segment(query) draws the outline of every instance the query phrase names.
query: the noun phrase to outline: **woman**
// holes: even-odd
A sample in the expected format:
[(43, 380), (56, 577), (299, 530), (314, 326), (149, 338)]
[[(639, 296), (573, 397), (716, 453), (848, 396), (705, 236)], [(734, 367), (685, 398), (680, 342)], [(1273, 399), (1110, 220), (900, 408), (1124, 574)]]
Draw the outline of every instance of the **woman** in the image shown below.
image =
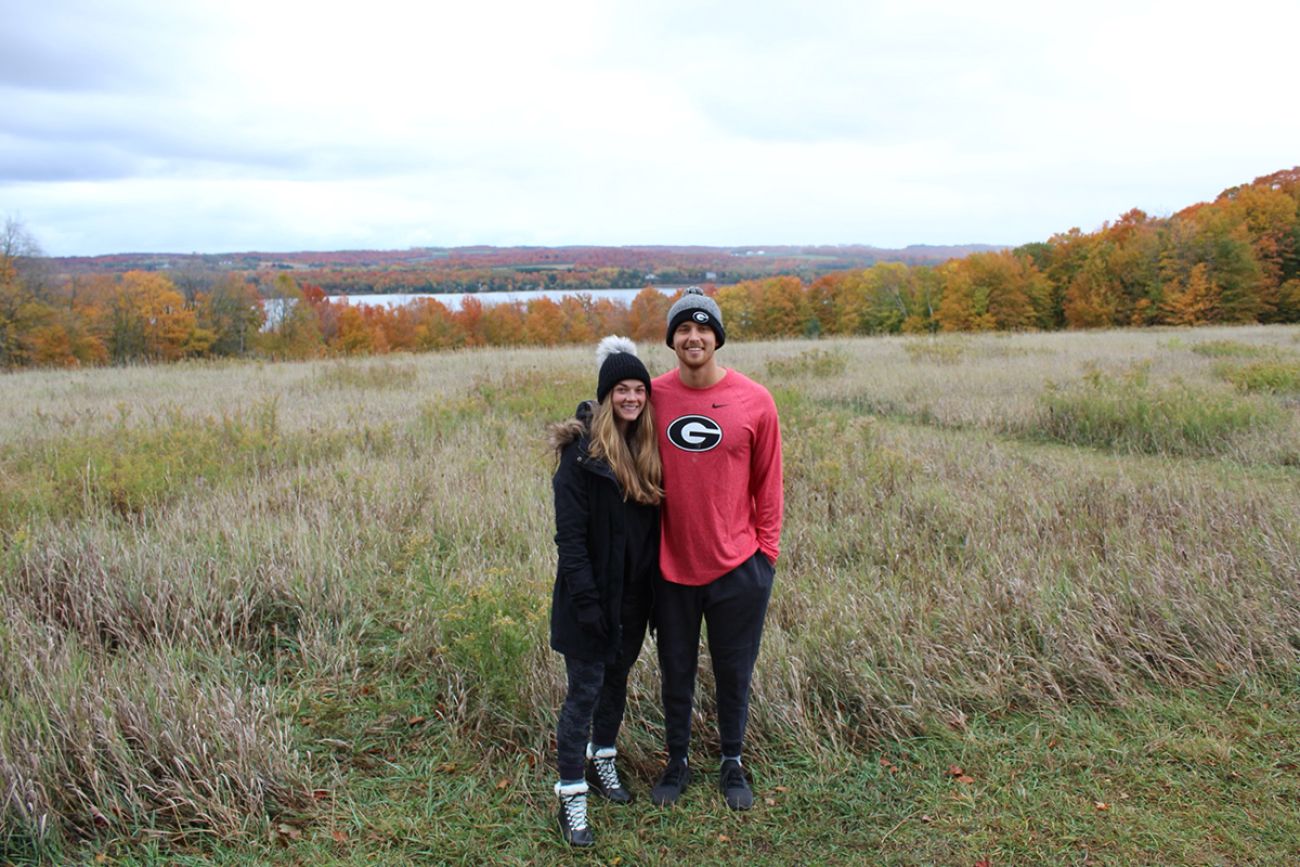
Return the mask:
[(649, 398), (650, 377), (631, 340), (610, 335), (597, 348), (598, 380), (595, 406), (589, 400), (579, 406), (575, 419), (552, 427), (549, 434), (559, 462), (553, 478), (558, 565), (551, 610), (551, 647), (564, 655), (568, 686), (557, 727), (559, 822), (564, 839), (574, 846), (589, 846), (594, 842), (587, 816), (587, 795), (590, 790), (615, 803), (630, 803), (631, 796), (617, 775), (615, 742), (625, 708), (628, 673), (640, 651), (650, 614), (652, 578), (657, 574), (662, 470)]

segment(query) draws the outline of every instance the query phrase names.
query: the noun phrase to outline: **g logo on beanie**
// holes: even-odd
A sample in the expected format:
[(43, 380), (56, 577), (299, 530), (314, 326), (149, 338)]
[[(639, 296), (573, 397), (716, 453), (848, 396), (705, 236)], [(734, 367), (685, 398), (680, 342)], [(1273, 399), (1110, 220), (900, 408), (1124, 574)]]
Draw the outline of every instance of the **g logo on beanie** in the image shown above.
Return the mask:
[(677, 328), (688, 319), (711, 328), (717, 337), (716, 347), (720, 348), (724, 345), (726, 337), (721, 311), (717, 303), (713, 298), (706, 296), (698, 286), (691, 286), (686, 289), (683, 294), (669, 309), (667, 321), (666, 345), (671, 348), (673, 344), (673, 335)]

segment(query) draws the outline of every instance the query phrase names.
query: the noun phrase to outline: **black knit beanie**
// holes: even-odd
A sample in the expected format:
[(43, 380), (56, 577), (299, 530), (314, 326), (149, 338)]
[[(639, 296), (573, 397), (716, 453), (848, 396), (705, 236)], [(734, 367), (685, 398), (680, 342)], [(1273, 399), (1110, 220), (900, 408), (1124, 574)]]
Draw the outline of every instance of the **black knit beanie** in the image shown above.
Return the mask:
[(597, 350), (598, 371), (597, 401), (601, 402), (617, 383), (624, 380), (637, 380), (644, 384), (649, 395), (651, 387), (651, 379), (646, 367), (636, 354), (635, 343), (625, 337), (610, 335), (600, 341)]
[(725, 333), (720, 309), (715, 300), (705, 295), (698, 286), (689, 286), (682, 296), (671, 307), (668, 313), (666, 344), (671, 348), (673, 344), (673, 335), (680, 324), (689, 319), (712, 328), (717, 338), (716, 347), (721, 348), (725, 342)]

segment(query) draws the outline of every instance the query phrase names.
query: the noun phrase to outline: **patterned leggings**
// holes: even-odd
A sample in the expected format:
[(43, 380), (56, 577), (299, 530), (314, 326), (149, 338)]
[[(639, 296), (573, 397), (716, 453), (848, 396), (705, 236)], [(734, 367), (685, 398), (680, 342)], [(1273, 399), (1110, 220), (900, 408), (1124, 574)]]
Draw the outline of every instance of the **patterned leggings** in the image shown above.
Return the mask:
[(583, 777), (585, 762), (585, 748), (588, 741), (600, 746), (614, 746), (624, 715), (629, 672), (639, 655), (646, 631), (650, 608), (648, 599), (626, 599), (622, 614), (622, 637), (619, 655), (614, 663), (584, 661), (569, 655), (565, 656), (568, 690), (559, 716), (556, 735), (559, 775), (562, 780), (576, 780)]

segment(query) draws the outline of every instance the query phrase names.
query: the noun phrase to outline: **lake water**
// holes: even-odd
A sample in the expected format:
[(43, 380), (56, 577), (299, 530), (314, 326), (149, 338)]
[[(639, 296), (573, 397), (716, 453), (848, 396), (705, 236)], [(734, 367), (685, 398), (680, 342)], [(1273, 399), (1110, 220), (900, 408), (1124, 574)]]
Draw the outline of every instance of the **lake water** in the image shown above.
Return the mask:
[[(565, 297), (581, 295), (589, 296), (594, 300), (606, 298), (627, 307), (642, 289), (599, 289), (582, 291), (562, 290), (540, 290), (512, 292), (454, 293), (414, 293), (335, 295), (328, 296), (332, 302), (345, 297), (349, 305), (358, 306), (364, 305), (390, 307), (404, 306), (419, 298), (434, 298), (450, 310), (457, 311), (466, 297), (476, 297), (485, 307), (518, 301), (525, 304), (531, 299), (545, 295), (556, 302)], [(282, 319), (284, 311), (295, 302), (291, 299), (265, 299), (264, 304), (266, 315), (263, 331), (272, 328)], [(684, 286), (679, 286), (656, 286), (664, 295), (672, 295)]]
[[(457, 293), (433, 293), (365, 294), (346, 296), (349, 304), (391, 307), (406, 305), (419, 298), (433, 298), (451, 310), (459, 310), (465, 297), (476, 297), (485, 307), (518, 301), (526, 304), (529, 300), (544, 296), (556, 301), (569, 296), (586, 295), (595, 300), (606, 298), (625, 305), (629, 304), (642, 289), (624, 289), (602, 289), (575, 291), (571, 290), (541, 290), (509, 292)], [(675, 293), (681, 286), (658, 286), (657, 289), (667, 295)], [(330, 296), (333, 301), (344, 296)]]

